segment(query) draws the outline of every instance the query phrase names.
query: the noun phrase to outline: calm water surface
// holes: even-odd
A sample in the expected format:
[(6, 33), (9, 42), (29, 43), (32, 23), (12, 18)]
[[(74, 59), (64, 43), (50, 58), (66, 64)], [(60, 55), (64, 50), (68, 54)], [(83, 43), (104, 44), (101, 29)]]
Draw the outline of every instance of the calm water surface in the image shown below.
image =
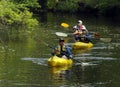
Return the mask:
[[(45, 14), (41, 17), (37, 17), (40, 22), (40, 27), (35, 29), (31, 34), (29, 33), (24, 33), (23, 31), (19, 31), (19, 32), (14, 30), (7, 33), (1, 30), (0, 39), (1, 43), (0, 44), (0, 87), (119, 87), (120, 85), (120, 68), (119, 70), (120, 62), (120, 38), (119, 21), (114, 18), (111, 18), (107, 19), (102, 17), (98, 17), (87, 15), (72, 15), (54, 14), (48, 13), (50, 14)], [(84, 51), (79, 51), (78, 53), (74, 54), (74, 59), (76, 60), (71, 68), (66, 67), (52, 68), (47, 65), (47, 59), (51, 56), (50, 52), (51, 54), (52, 49), (46, 46), (45, 43), (46, 43), (53, 47), (57, 45), (57, 41), (59, 37), (55, 35), (55, 31), (56, 32), (72, 33), (71, 32), (70, 28), (76, 24), (77, 19), (81, 19), (91, 33), (94, 32), (98, 32), (100, 35), (100, 39), (94, 39), (93, 41), (94, 47), (91, 49)], [(69, 29), (65, 29), (59, 25), (63, 22), (67, 22), (70, 26), (70, 27)], [(73, 38), (65, 38), (67, 42), (67, 44), (71, 46), (73, 42)]]

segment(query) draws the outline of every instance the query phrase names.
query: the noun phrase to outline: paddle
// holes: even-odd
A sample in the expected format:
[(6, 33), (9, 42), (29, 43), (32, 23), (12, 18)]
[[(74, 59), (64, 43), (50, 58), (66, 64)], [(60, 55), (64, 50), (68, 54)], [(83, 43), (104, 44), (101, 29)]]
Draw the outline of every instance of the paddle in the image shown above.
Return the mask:
[(41, 42), (46, 46), (53, 49), (55, 48), (51, 46), (41, 39), (35, 38), (37, 40)]
[[(59, 32), (54, 33), (58, 36), (64, 37), (75, 36), (71, 33), (67, 34), (68, 33)], [(96, 37), (97, 39), (100, 35), (96, 33), (92, 35), (91, 36), (95, 38)]]
[[(61, 26), (67, 29), (68, 29), (69, 25), (70, 24), (65, 23), (61, 23)], [(101, 35), (95, 32), (89, 32), (93, 34), (94, 34), (95, 37), (99, 37)]]
[(65, 23), (61, 23), (61, 26), (65, 28), (68, 28), (69, 26), (69, 24)]
[[(111, 42), (112, 39), (110, 38), (100, 38), (100, 34), (96, 33), (95, 32), (92, 36), (91, 34), (92, 38), (97, 38), (102, 41), (105, 42)], [(58, 36), (64, 37), (75, 36), (72, 34), (68, 34), (61, 32), (56, 32), (55, 34)]]
[[(67, 29), (68, 29), (69, 25), (70, 24), (65, 23), (61, 23), (61, 26)], [(94, 34), (95, 37), (101, 37), (99, 36), (101, 35), (96, 32), (89, 32), (93, 34)]]
[(55, 34), (58, 36), (64, 37), (68, 37), (68, 34), (61, 32), (56, 32)]
[[(37, 38), (34, 39), (41, 41), (45, 46), (46, 46), (53, 49), (55, 48), (51, 46), (42, 40)], [(81, 62), (77, 60), (72, 58), (72, 60), (76, 61), (77, 62), (81, 63)]]
[(107, 42), (111, 42), (112, 38), (100, 38), (101, 41)]
[(79, 63), (83, 63), (82, 62), (77, 60), (77, 59), (72, 58), (72, 60), (73, 60)]

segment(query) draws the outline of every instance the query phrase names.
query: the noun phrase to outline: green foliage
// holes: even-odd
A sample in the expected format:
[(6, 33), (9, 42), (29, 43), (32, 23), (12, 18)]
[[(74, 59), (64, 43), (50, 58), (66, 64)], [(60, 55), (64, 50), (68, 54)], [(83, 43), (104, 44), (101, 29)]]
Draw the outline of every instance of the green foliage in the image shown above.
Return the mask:
[[(29, 28), (33, 28), (33, 27), (38, 25), (38, 21), (37, 20), (32, 18), (32, 13), (28, 12), (30, 11), (25, 10), (21, 15), (22, 21), (22, 25), (27, 26)], [(26, 21), (26, 19), (27, 19), (27, 20)]]
[(56, 0), (48, 0), (47, 4), (48, 8), (48, 9), (52, 9), (57, 5), (58, 1)]
[(57, 10), (66, 11), (73, 12), (77, 11), (78, 7), (79, 7), (78, 2), (80, 0), (56, 0), (53, 2), (50, 1), (52, 0), (48, 0), (48, 8), (54, 8), (52, 9)]
[(77, 10), (78, 6), (73, 0), (66, 0), (65, 2), (61, 2), (58, 6), (58, 8), (64, 11), (72, 11), (72, 12)]
[[(20, 3), (20, 6), (18, 5), (13, 4), (15, 3), (9, 2), (3, 0), (1, 1), (0, 2), (0, 22), (5, 25), (19, 26), (17, 25), (22, 26), (23, 26), (27, 28), (30, 28), (35, 26), (38, 25), (38, 21), (37, 20), (32, 18), (32, 13), (28, 12), (26, 7), (22, 8), (24, 7), (20, 8), (21, 5)], [(20, 10), (21, 8), (22, 10), (23, 11)]]
[[(89, 10), (89, 8), (92, 9), (92, 8), (96, 10), (96, 9), (99, 10), (100, 13), (103, 13), (107, 11), (107, 10), (110, 11), (112, 9), (117, 8), (117, 14), (119, 12), (120, 6), (119, 0), (48, 0), (47, 7), (48, 5), (48, 8), (53, 10), (60, 11), (75, 12), (79, 10)], [(82, 8), (81, 5), (84, 5)], [(85, 8), (88, 7), (87, 9)]]
[(84, 2), (88, 5), (89, 5), (94, 8), (97, 8), (102, 11), (108, 9), (110, 7), (116, 6), (120, 6), (119, 0), (84, 0), (87, 2)]
[(40, 7), (39, 2), (38, 4), (38, 0), (8, 0), (14, 3), (22, 4), (23, 5), (29, 7)]

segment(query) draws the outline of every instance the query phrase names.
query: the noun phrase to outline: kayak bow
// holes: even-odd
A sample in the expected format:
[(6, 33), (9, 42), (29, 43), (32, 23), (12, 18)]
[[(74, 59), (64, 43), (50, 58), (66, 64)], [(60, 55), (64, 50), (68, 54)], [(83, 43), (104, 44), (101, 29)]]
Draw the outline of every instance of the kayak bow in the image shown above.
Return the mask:
[(72, 47), (74, 51), (75, 50), (84, 49), (88, 49), (93, 47), (93, 44), (91, 42), (87, 43), (83, 42), (75, 42)]
[(54, 57), (50, 57), (48, 60), (48, 65), (52, 66), (56, 66), (54, 67), (59, 66), (57, 67), (62, 66), (72, 66), (73, 62), (72, 59), (61, 58), (56, 56), (52, 56)]

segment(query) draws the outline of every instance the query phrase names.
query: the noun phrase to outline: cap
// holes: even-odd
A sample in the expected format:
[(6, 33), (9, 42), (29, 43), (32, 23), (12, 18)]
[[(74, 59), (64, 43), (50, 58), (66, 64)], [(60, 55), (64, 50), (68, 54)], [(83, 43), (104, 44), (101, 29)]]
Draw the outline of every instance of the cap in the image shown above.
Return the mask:
[(78, 23), (82, 24), (82, 21), (80, 20), (78, 20)]
[(64, 42), (64, 40), (65, 39), (61, 38), (60, 37), (59, 42)]

